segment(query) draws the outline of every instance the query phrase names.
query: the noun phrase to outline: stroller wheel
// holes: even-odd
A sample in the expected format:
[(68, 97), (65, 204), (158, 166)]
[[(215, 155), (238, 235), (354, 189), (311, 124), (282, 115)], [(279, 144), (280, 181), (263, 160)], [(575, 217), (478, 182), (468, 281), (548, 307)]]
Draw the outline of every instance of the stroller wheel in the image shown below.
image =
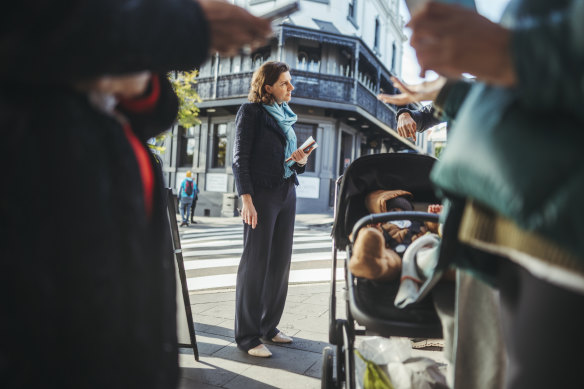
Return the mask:
[(321, 379), (321, 389), (332, 389), (336, 387), (333, 377), (333, 359), (334, 353), (331, 347), (326, 346), (323, 350), (322, 368)]

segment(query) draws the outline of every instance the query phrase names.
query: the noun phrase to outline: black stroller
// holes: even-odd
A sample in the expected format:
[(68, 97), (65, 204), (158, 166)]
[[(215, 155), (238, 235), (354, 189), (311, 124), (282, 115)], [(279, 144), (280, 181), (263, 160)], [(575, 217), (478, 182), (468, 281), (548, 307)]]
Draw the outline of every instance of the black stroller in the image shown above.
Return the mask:
[[(353, 276), (349, 270), (349, 262), (354, 242), (348, 236), (356, 237), (359, 230), (366, 225), (396, 220), (437, 221), (438, 215), (426, 212), (427, 204), (436, 204), (440, 202), (435, 195), (428, 175), (436, 159), (427, 155), (407, 153), (390, 153), (363, 156), (354, 161), (337, 181), (335, 197), (335, 218), (333, 228), (333, 252), (330, 307), (329, 334), (329, 342), (336, 346), (336, 375), (334, 367), (334, 350), (327, 346), (323, 352), (322, 379), (322, 388), (355, 388), (355, 373), (354, 342), (357, 335), (399, 336), (413, 338), (442, 338), (442, 326), (434, 307), (431, 293), (420, 301), (403, 309), (396, 308), (393, 303), (400, 282), (376, 282)], [(378, 189), (393, 190), (398, 188), (413, 193), (415, 210), (407, 212), (394, 212), (371, 214), (367, 211), (365, 204), (365, 194)], [(346, 320), (336, 318), (336, 279), (334, 270), (337, 266), (337, 254), (338, 250), (347, 252), (344, 269), (345, 280)]]

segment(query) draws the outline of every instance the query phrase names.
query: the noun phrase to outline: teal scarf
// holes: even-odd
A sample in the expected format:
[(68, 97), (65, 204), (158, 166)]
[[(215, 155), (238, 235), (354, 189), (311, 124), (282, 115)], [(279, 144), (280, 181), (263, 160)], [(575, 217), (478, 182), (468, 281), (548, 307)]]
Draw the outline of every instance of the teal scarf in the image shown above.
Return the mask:
[[(265, 108), (277, 122), (282, 129), (286, 137), (286, 148), (284, 161), (290, 157), (293, 152), (297, 149), (297, 139), (292, 125), (297, 121), (297, 116), (290, 108), (285, 101), (281, 105), (274, 103), (271, 105), (262, 104)], [(294, 172), (289, 168), (296, 162), (292, 160), (288, 162), (284, 162), (284, 178), (290, 177)]]

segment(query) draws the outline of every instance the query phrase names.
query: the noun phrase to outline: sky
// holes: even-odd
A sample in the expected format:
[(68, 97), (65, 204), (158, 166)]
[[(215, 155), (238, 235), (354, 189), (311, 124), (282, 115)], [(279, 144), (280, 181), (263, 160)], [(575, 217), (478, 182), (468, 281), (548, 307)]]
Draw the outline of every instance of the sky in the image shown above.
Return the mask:
[[(417, 84), (423, 80), (419, 77), (420, 68), (415, 57), (415, 52), (408, 42), (411, 35), (411, 30), (406, 27), (404, 31), (408, 38), (408, 41), (404, 42), (404, 52), (402, 64), (402, 79), (407, 83)], [(497, 22), (509, 0), (475, 0), (478, 12), (489, 19)], [(400, 12), (406, 23), (411, 18), (404, 0), (400, 0)], [(432, 72), (430, 72), (426, 75), (426, 79), (432, 79), (437, 76)]]

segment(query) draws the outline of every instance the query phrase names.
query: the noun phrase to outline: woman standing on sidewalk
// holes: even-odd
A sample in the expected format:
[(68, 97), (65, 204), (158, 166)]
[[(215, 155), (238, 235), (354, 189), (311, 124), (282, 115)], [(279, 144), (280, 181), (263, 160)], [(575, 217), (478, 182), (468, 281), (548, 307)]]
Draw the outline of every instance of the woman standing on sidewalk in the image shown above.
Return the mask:
[[(296, 196), (295, 187), (298, 183), (296, 175), (304, 172), (309, 153), (298, 150), (296, 136), (292, 127), (298, 118), (288, 105), (293, 88), (288, 64), (280, 62), (266, 62), (254, 73), (248, 98), (251, 102), (241, 105), (236, 117), (236, 135), (234, 149), (233, 171), (238, 193), (243, 202), (241, 213), (244, 224), (244, 247), (237, 275), (236, 294), (235, 337), (238, 347), (253, 356), (268, 357), (272, 355), (260, 338), (268, 339), (277, 343), (289, 343), (293, 340), (276, 328), (282, 315), (287, 294), (296, 206)], [(291, 161), (285, 162), (291, 156)]]

